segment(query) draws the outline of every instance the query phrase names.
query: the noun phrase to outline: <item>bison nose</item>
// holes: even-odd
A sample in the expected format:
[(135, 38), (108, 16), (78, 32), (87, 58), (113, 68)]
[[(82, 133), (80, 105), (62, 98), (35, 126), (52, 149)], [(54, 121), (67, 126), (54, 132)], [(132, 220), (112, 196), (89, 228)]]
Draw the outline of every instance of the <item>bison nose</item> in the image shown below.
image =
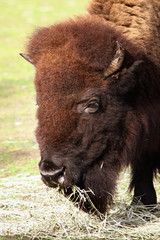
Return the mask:
[(47, 185), (51, 187), (57, 187), (58, 184), (63, 185), (64, 181), (65, 167), (60, 167), (56, 166), (53, 162), (49, 161), (40, 161), (39, 166), (40, 173), (42, 177), (42, 178)]

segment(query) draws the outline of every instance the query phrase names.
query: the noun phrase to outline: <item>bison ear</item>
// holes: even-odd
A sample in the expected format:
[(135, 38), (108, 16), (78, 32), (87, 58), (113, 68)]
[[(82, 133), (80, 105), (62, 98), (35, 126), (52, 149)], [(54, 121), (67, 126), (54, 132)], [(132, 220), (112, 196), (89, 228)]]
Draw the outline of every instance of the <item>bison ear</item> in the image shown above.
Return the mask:
[(23, 53), (19, 53), (20, 55), (21, 56), (27, 61), (32, 64), (33, 64), (33, 60), (31, 59), (29, 55)]
[(125, 69), (121, 72), (120, 79), (118, 79), (117, 86), (118, 93), (121, 95), (125, 94), (133, 90), (138, 82), (137, 79), (138, 79), (140, 74), (141, 74), (141, 78), (142, 77), (144, 62), (143, 60), (137, 60), (127, 69)]

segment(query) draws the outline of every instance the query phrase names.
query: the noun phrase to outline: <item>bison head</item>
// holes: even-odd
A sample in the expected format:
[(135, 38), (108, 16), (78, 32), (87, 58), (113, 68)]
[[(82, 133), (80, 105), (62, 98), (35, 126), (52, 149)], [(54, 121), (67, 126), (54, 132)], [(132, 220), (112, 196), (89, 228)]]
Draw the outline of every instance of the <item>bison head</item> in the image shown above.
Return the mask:
[(23, 56), (36, 67), (35, 84), (37, 95), (38, 112), (37, 110), (38, 125), (36, 135), (41, 154), (41, 159), (39, 166), (43, 181), (50, 187), (54, 187), (58, 185), (70, 192), (71, 187), (75, 185), (82, 189), (90, 191), (89, 195), (96, 208), (101, 212), (106, 212), (107, 202), (110, 198), (115, 188), (115, 183), (119, 172), (123, 164), (126, 164), (130, 150), (134, 153), (134, 141), (130, 140), (131, 136), (136, 134), (131, 131), (134, 116), (132, 109), (135, 101), (135, 96), (134, 92), (137, 87), (136, 78), (138, 78), (141, 62), (133, 59), (125, 47), (127, 48), (127, 43), (113, 27), (101, 20), (93, 18), (88, 16), (74, 20), (70, 20), (64, 23), (56, 24), (48, 28), (43, 28), (34, 33), (28, 45), (28, 54)]

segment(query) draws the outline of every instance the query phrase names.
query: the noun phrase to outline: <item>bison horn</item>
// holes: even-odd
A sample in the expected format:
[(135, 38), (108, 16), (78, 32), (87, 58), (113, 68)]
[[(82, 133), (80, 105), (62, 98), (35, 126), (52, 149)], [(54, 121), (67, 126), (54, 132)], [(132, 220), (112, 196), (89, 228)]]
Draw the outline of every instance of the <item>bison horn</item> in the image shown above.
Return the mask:
[(117, 45), (117, 49), (112, 61), (111, 62), (108, 68), (105, 70), (104, 75), (106, 78), (110, 76), (114, 73), (119, 70), (122, 65), (122, 64), (124, 60), (125, 51), (124, 50), (121, 44), (117, 41), (116, 40)]
[(32, 64), (33, 64), (33, 62), (29, 55), (23, 53), (19, 53), (25, 60)]

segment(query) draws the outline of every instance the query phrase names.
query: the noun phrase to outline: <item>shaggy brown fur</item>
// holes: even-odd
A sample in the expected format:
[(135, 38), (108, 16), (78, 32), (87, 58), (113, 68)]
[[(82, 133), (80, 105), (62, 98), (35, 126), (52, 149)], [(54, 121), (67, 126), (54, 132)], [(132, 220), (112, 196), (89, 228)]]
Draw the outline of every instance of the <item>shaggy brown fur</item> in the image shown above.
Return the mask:
[[(159, 58), (160, 52), (159, 24), (158, 11), (159, 3), (154, 6), (155, 1), (149, 0), (138, 0), (134, 1), (126, 0), (93, 0), (89, 8), (90, 15), (81, 17), (38, 30), (32, 35), (27, 48), (29, 61), (35, 65), (36, 69), (35, 84), (39, 108), (37, 113), (38, 123), (36, 134), (42, 158), (39, 165), (40, 171), (44, 182), (52, 187), (59, 184), (66, 189), (66, 194), (70, 192), (70, 187), (76, 185), (87, 190), (91, 189), (94, 194), (90, 193), (90, 197), (99, 211), (106, 212), (108, 199), (114, 192), (118, 175), (122, 167), (130, 165), (132, 170), (131, 188), (134, 188), (134, 201), (138, 198), (145, 204), (151, 204), (156, 203), (156, 195), (153, 184), (153, 174), (156, 169), (160, 169), (160, 62)], [(123, 64), (119, 70), (105, 79), (104, 73), (113, 60), (117, 47), (117, 41), (121, 43), (126, 52)], [(95, 17), (95, 14), (102, 17)]]
[(160, 40), (160, 1), (158, 0), (112, 0), (108, 1), (104, 0), (93, 0), (88, 10), (92, 14), (97, 15), (113, 23), (116, 29), (121, 29), (123, 32), (123, 36), (125, 36), (140, 47), (144, 53), (156, 63), (160, 66), (160, 59), (158, 56), (160, 49), (159, 38)]

